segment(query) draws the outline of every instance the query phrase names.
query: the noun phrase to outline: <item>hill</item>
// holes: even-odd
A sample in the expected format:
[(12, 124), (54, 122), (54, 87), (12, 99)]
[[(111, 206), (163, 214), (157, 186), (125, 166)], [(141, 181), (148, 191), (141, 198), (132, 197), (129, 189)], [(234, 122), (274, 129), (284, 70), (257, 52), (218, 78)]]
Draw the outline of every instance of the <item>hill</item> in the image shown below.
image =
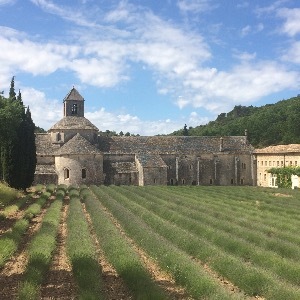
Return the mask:
[[(275, 104), (268, 104), (262, 107), (244, 106), (235, 106), (233, 110), (228, 113), (221, 113), (214, 122), (212, 121), (205, 125), (201, 125), (196, 127), (189, 127), (188, 131), (188, 135), (193, 136), (217, 136), (240, 135), (244, 135), (245, 129), (248, 129), (249, 142), (255, 147), (263, 147), (271, 145), (281, 144), (300, 143), (300, 94), (299, 96), (280, 101)], [(184, 130), (180, 130), (172, 133), (171, 135), (184, 135)]]

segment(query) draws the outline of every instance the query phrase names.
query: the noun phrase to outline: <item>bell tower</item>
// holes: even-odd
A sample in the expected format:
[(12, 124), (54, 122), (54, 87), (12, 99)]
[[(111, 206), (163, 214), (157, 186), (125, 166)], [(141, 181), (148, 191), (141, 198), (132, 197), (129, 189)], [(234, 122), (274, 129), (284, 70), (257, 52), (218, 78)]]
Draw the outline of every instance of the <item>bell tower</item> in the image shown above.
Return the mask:
[(84, 99), (74, 87), (71, 90), (64, 99), (63, 101), (64, 105), (64, 117), (72, 116), (79, 117), (84, 117)]

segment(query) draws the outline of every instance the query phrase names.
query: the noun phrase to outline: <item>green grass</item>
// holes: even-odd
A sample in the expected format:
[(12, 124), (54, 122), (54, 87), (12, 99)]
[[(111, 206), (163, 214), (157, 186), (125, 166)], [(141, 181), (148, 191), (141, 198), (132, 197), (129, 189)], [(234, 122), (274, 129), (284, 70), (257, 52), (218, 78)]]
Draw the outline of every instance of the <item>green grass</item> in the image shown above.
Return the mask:
[(31, 219), (40, 213), (43, 206), (44, 206), (51, 195), (50, 193), (45, 191), (43, 194), (41, 194), (37, 201), (29, 206), (26, 210), (24, 216), (24, 218), (29, 219)]
[(134, 239), (136, 243), (146, 251), (148, 255), (155, 259), (162, 269), (171, 274), (176, 283), (186, 288), (187, 292), (193, 297), (197, 299), (239, 299), (244, 297), (240, 294), (231, 294), (225, 289), (213, 278), (207, 273), (201, 265), (195, 262), (193, 258), (188, 255), (183, 251), (179, 249), (164, 237), (157, 233), (155, 229), (148, 226), (135, 213), (128, 210), (122, 205), (125, 199), (123, 195), (115, 191), (113, 187), (97, 187), (93, 186), (92, 189), (102, 203), (109, 209), (122, 225), (130, 237)]
[(0, 215), (4, 217), (5, 218), (10, 217), (8, 216), (12, 215), (22, 208), (26, 203), (30, 197), (29, 195), (23, 197), (18, 199), (15, 204), (9, 205), (4, 208), (3, 211), (0, 212)]
[[(299, 244), (284, 244), (281, 253), (276, 247), (276, 251), (271, 251), (269, 242), (267, 248), (265, 243), (255, 244), (235, 235), (234, 232), (229, 233), (222, 229), (223, 221), (221, 214), (231, 201), (232, 208), (230, 215), (238, 218), (256, 213), (257, 207), (252, 205), (258, 199), (263, 203), (269, 202), (264, 209), (263, 213), (259, 212), (262, 222), (276, 214), (280, 209), (278, 202), (272, 203), (271, 195), (262, 193), (259, 189), (252, 188), (248, 196), (243, 189), (231, 189), (199, 187), (172, 188), (164, 187), (100, 187), (103, 192), (111, 198), (106, 203), (110, 208), (114, 200), (118, 202), (119, 208), (113, 208), (117, 211), (129, 210), (138, 219), (134, 222), (142, 222), (171, 243), (192, 257), (196, 257), (208, 264), (217, 272), (234, 283), (250, 296), (260, 295), (272, 299), (300, 299), (298, 285), (299, 287), (300, 270), (299, 265), (296, 261)], [(213, 201), (216, 205), (214, 213), (215, 219), (206, 217), (206, 209)], [(285, 213), (280, 214), (281, 218), (278, 224), (278, 230), (283, 233), (281, 224), (287, 220), (288, 209)], [(295, 207), (299, 206), (299, 198), (290, 199)], [(247, 234), (248, 229), (241, 227), (240, 230)], [(293, 223), (297, 224), (297, 219), (289, 222)]]
[(0, 208), (8, 205), (18, 197), (19, 193), (17, 190), (11, 188), (7, 185), (1, 182), (0, 183)]
[(78, 191), (72, 189), (68, 214), (67, 217), (67, 225), (68, 233), (66, 245), (67, 249), (67, 254), (72, 266), (72, 271), (76, 282), (78, 286), (78, 293), (79, 299), (103, 299), (105, 298), (101, 290), (102, 286), (101, 269), (97, 260), (96, 248), (91, 237), (87, 221), (84, 214), (78, 194)]
[(90, 214), (95, 231), (105, 255), (129, 288), (134, 296), (134, 299), (167, 299), (167, 298), (163, 291), (155, 284), (151, 278), (151, 276), (142, 264), (141, 260), (130, 244), (121, 235), (119, 231), (105, 213), (99, 201), (95, 200), (90, 191), (86, 190), (81, 193), (84, 197), (87, 210)]
[(19, 291), (18, 298), (24, 300), (40, 299), (39, 293), (41, 285), (50, 266), (53, 251), (55, 250), (56, 244), (56, 237), (60, 220), (62, 204), (61, 198), (54, 201), (48, 209), (44, 217), (41, 227), (34, 237), (30, 244), (28, 251), (29, 260), (27, 265)]
[(5, 263), (16, 251), (20, 242), (21, 242), (23, 234), (25, 233), (29, 225), (29, 224), (28, 220), (22, 219), (16, 222), (12, 228), (12, 230), (5, 233), (0, 239), (0, 267), (4, 266)]

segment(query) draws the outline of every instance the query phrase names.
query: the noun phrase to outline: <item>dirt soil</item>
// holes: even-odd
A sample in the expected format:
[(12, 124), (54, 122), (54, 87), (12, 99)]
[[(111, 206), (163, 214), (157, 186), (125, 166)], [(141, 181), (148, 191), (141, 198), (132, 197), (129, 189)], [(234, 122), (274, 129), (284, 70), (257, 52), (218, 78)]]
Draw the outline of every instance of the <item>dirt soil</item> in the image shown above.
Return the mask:
[(24, 237), (17, 251), (13, 257), (8, 261), (0, 271), (0, 290), (1, 300), (9, 300), (16, 299), (19, 285), (21, 281), (23, 273), (25, 269), (27, 264), (28, 258), (26, 250), (33, 236), (37, 231), (40, 228), (42, 220), (46, 212), (47, 208), (45, 208), (41, 211), (40, 215), (32, 219), (27, 232)]

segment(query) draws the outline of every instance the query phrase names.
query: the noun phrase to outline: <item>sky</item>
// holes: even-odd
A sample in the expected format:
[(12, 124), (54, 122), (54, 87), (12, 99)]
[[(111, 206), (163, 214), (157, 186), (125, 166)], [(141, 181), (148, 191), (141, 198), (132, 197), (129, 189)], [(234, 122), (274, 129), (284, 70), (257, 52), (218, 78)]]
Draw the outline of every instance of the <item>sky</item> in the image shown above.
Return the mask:
[(11, 79), (14, 75), (16, 92), (20, 89), (24, 104), (30, 107), (34, 124), (47, 130), (63, 117), (62, 103), (64, 98), (74, 86), (85, 99), (85, 116), (102, 131), (112, 131), (144, 135), (168, 134), (185, 126), (194, 127), (216, 119), (218, 114), (231, 111), (235, 105), (260, 106), (296, 96), (300, 93), (300, 0), (294, 0), (94, 0), (0, 0), (0, 89), (7, 97)]

